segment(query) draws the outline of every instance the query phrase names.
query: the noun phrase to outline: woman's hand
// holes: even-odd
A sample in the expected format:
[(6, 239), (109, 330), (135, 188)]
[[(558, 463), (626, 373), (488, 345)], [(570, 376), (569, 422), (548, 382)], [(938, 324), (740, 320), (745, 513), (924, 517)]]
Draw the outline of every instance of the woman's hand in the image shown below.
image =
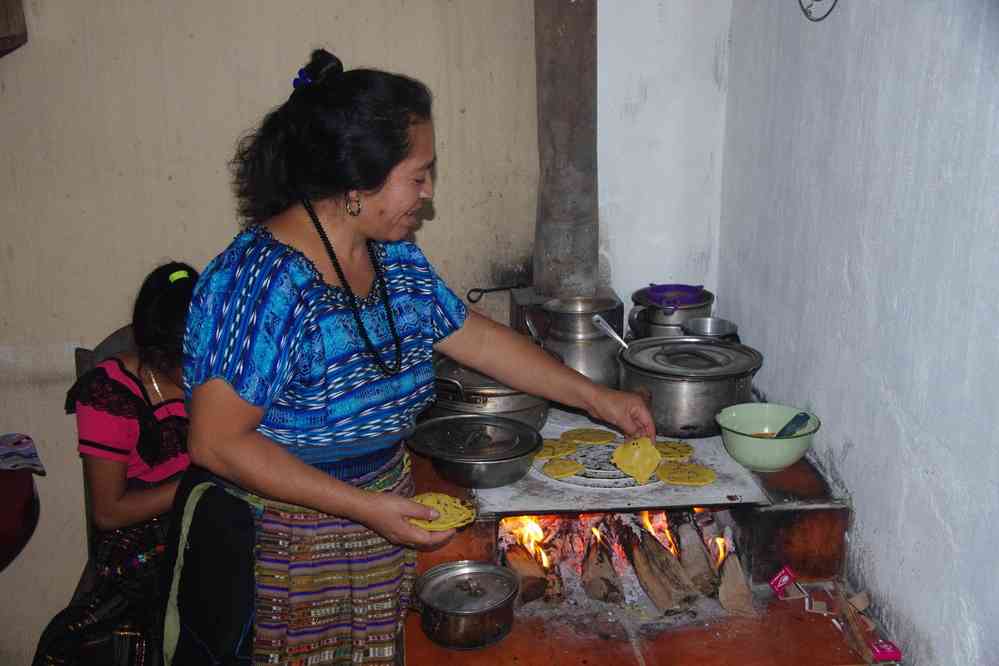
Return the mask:
[(439, 515), (437, 511), (422, 504), (392, 493), (372, 493), (372, 500), (369, 504), (370, 511), (364, 511), (365, 515), (359, 517), (360, 521), (392, 543), (422, 550), (434, 550), (446, 544), (456, 534), (454, 529), (437, 532), (430, 532), (411, 523), (408, 518), (435, 520)]
[(602, 387), (596, 393), (592, 402), (587, 409), (594, 418), (612, 424), (629, 436), (644, 436), (655, 439), (655, 425), (648, 404), (648, 397), (635, 393), (625, 392)]

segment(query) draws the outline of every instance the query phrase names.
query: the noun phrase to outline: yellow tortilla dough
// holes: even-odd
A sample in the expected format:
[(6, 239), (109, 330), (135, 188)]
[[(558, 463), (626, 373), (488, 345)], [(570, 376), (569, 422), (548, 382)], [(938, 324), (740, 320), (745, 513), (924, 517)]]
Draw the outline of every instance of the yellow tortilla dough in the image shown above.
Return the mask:
[(640, 485), (647, 483), (658, 467), (662, 458), (660, 452), (654, 447), (649, 438), (641, 437), (622, 444), (615, 449), (611, 458), (612, 462), (622, 471), (630, 476)]
[(689, 444), (676, 441), (669, 441), (661, 440), (654, 443), (655, 448), (660, 452), (663, 460), (674, 462), (688, 462), (693, 452), (693, 447)]
[(562, 433), (561, 440), (571, 442), (582, 445), (597, 445), (610, 443), (616, 439), (616, 434), (608, 430), (593, 428), (576, 428)]
[(472, 505), (457, 498), (441, 493), (430, 492), (414, 496), (412, 500), (437, 510), (439, 514), (438, 519), (431, 521), (413, 518), (408, 519), (414, 524), (429, 531), (443, 531), (449, 529), (461, 527), (470, 523), (475, 519), (476, 512)]
[(542, 469), (543, 473), (553, 478), (557, 479), (575, 475), (584, 469), (583, 465), (575, 461), (563, 458), (555, 458), (546, 463)]
[(542, 447), (535, 456), (535, 459), (545, 460), (553, 458), (563, 457), (576, 452), (576, 443), (561, 440), (545, 439)]
[(666, 483), (676, 485), (701, 486), (713, 483), (716, 479), (716, 473), (711, 469), (702, 465), (671, 462), (662, 462), (657, 471), (659, 478)]

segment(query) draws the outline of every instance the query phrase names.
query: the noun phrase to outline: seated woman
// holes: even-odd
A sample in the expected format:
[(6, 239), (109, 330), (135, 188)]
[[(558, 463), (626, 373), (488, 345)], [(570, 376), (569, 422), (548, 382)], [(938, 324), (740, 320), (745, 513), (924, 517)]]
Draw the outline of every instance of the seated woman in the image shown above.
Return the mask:
[(132, 327), (137, 350), (107, 359), (79, 379), (67, 394), (66, 411), (76, 414), (80, 452), (82, 456), (90, 514), (95, 536), (88, 571), (92, 584), (79, 592), (69, 605), (51, 621), (41, 636), (33, 664), (76, 664), (131, 665), (159, 663), (161, 638), (160, 564), (167, 533), (167, 519), (181, 474), (189, 464), (186, 444), (188, 421), (181, 384), (182, 346), (187, 311), (198, 273), (188, 264), (172, 262), (156, 269), (145, 278), (134, 305)]

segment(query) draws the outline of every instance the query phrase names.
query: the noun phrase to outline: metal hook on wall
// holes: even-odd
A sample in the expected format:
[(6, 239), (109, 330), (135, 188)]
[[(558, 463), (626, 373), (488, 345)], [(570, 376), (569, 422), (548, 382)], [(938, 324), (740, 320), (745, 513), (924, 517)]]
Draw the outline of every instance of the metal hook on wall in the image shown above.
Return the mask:
[(826, 2), (826, 0), (809, 0), (807, 6), (804, 0), (798, 0), (799, 7), (806, 18), (812, 22), (819, 22), (828, 17), (836, 6), (839, 0), (832, 0), (828, 8), (820, 16), (813, 8)]

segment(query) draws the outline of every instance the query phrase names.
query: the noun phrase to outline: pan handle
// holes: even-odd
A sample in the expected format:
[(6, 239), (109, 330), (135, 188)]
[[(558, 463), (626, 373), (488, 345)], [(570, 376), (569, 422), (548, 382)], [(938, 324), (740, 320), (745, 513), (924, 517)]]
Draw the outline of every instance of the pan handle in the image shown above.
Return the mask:
[(460, 401), (464, 402), (466, 401), (463, 383), (455, 379), (447, 377), (436, 377), (435, 382), (448, 385), (453, 386), (457, 392)]
[(525, 288), (527, 285), (522, 283), (518, 283), (514, 285), (503, 286), (488, 288), (471, 288), (466, 294), (466, 299), (471, 303), (478, 303), (485, 294), (494, 292)]

